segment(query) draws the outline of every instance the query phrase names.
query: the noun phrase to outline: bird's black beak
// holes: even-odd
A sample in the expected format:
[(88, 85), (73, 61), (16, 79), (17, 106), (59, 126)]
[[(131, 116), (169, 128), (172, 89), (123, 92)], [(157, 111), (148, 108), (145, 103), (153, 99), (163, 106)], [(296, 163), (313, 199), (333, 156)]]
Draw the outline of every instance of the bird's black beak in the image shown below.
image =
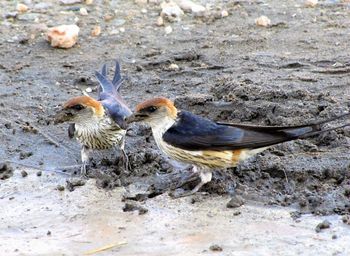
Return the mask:
[(62, 109), (60, 110), (55, 114), (54, 119), (54, 123), (55, 125), (58, 124), (66, 122), (71, 120), (74, 115), (72, 112), (72, 111), (66, 109)]
[(126, 119), (126, 121), (128, 124), (136, 122), (140, 122), (144, 120), (150, 116), (146, 115), (148, 114), (142, 113), (137, 112), (133, 114)]

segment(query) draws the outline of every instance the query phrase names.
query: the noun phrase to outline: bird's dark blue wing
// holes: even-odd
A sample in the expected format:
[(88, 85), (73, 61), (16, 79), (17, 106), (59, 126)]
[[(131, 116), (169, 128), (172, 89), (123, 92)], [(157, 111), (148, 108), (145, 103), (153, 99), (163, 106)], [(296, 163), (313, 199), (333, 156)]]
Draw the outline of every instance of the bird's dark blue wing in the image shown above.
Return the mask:
[(219, 124), (204, 118), (195, 115), (185, 111), (181, 111), (175, 124), (166, 131), (163, 136), (164, 141), (173, 146), (187, 150), (231, 150), (247, 148), (250, 149), (264, 147), (276, 144), (282, 142), (294, 139), (301, 135), (311, 131), (312, 127), (306, 127), (290, 129), (280, 129), (283, 127), (278, 127), (278, 129), (263, 127), (263, 129), (259, 129), (259, 126), (251, 126), (237, 125), (237, 127), (231, 124)]

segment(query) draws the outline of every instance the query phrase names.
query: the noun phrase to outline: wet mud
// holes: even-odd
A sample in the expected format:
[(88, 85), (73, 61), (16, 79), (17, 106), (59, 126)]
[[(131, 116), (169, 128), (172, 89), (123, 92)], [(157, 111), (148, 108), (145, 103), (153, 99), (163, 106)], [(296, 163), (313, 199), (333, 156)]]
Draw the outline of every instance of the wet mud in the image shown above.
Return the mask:
[[(11, 179), (12, 172), (21, 173), (26, 166), (44, 172), (67, 176), (67, 183), (58, 188), (72, 191), (85, 184), (81, 181), (71, 181), (71, 174), (80, 170), (64, 167), (80, 164), (80, 150), (77, 142), (67, 137), (67, 125), (54, 126), (52, 120), (56, 108), (70, 97), (80, 95), (88, 88), (92, 89), (92, 96), (97, 94), (97, 82), (92, 74), (106, 62), (112, 66), (114, 58), (119, 60), (126, 80), (121, 92), (131, 109), (138, 102), (159, 95), (173, 99), (177, 107), (219, 121), (269, 125), (296, 125), (327, 119), (350, 111), (350, 63), (348, 58), (350, 23), (349, 6), (340, 2), (324, 1), (316, 8), (305, 8), (296, 1), (230, 1), (219, 6), (229, 11), (230, 15), (223, 19), (204, 19), (187, 16), (180, 22), (172, 24), (173, 32), (165, 36), (164, 28), (155, 26), (155, 20), (160, 10), (152, 5), (147, 6), (148, 13), (140, 13), (140, 6), (130, 1), (111, 1), (105, 5), (95, 5), (89, 9), (90, 15), (78, 19), (82, 29), (77, 46), (68, 50), (52, 49), (44, 39), (43, 32), (45, 27), (74, 21), (75, 13), (67, 9), (71, 8), (51, 1), (48, 8), (10, 18), (5, 15), (14, 8), (10, 2), (0, 2), (1, 13), (0, 66), (0, 135), (2, 144), (0, 150), (1, 162), (9, 162), (0, 168), (0, 179)], [(292, 141), (275, 146), (235, 168), (214, 171), (213, 180), (200, 190), (209, 196), (232, 195), (270, 205), (293, 206), (298, 213), (329, 214), (350, 214), (350, 128), (346, 127), (305, 140)], [(110, 189), (141, 184), (142, 190), (125, 196), (125, 200), (144, 201), (180, 187), (190, 188), (197, 182), (186, 166), (180, 166), (161, 155), (156, 147), (149, 128), (142, 124), (129, 127), (126, 147), (132, 169), (125, 171), (118, 160), (119, 152), (96, 152), (89, 174), (99, 188)], [(110, 21), (102, 21), (102, 35), (96, 38), (90, 37), (90, 28), (105, 14), (117, 9), (118, 16)], [(262, 13), (272, 18), (272, 26), (268, 28), (255, 27), (254, 19)], [(178, 71), (168, 68), (173, 62), (179, 66)], [(125, 28), (125, 32), (109, 33), (114, 29)], [(189, 177), (192, 181), (185, 185), (185, 177)]]

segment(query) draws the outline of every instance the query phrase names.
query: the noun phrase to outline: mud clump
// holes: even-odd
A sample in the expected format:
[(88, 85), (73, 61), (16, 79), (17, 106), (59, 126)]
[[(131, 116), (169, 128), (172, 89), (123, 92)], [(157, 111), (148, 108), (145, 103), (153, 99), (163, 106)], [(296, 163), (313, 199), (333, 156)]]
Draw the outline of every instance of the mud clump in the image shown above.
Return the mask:
[(148, 209), (134, 202), (126, 202), (124, 208), (123, 206), (123, 211), (125, 212), (138, 211), (139, 215), (142, 215), (147, 213), (148, 211)]
[(350, 215), (346, 215), (342, 217), (342, 222), (345, 224), (350, 225)]
[(22, 170), (21, 173), (21, 175), (23, 178), (28, 176), (28, 173), (26, 171)]
[(85, 180), (78, 178), (74, 178), (66, 181), (66, 186), (67, 190), (71, 192), (75, 190), (75, 187), (84, 186), (86, 182), (85, 181)]
[(220, 246), (216, 244), (212, 245), (209, 247), (210, 251), (216, 252), (220, 252), (223, 251), (223, 248)]
[(324, 221), (320, 223), (316, 226), (315, 230), (317, 233), (321, 232), (321, 230), (325, 229), (329, 229), (331, 225), (331, 224), (328, 220), (324, 220)]
[(244, 200), (241, 196), (236, 195), (234, 196), (233, 196), (227, 204), (226, 207), (229, 208), (237, 208), (243, 205), (244, 205), (245, 201)]
[(0, 163), (0, 179), (3, 180), (10, 178), (13, 174), (13, 168), (9, 165), (6, 163)]

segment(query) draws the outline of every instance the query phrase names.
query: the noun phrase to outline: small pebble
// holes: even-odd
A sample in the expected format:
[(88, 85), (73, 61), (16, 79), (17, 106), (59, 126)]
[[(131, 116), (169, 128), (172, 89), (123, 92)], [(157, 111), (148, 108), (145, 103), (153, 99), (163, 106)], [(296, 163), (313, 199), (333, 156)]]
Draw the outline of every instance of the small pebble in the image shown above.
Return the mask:
[(92, 88), (90, 87), (89, 87), (84, 90), (88, 93), (91, 93), (92, 92)]
[(174, 63), (173, 63), (169, 65), (168, 69), (174, 71), (178, 71), (180, 69), (178, 65)]
[(205, 13), (206, 9), (205, 7), (201, 5), (190, 0), (180, 0), (179, 3), (180, 8), (185, 11), (188, 12), (192, 13), (196, 16), (201, 16)]
[(51, 230), (47, 231), (47, 236), (50, 236), (51, 235), (51, 231), (49, 231)]
[(226, 10), (222, 10), (221, 15), (222, 18), (229, 16), (229, 14)]
[(157, 19), (157, 23), (156, 21), (157, 26), (163, 26), (164, 25), (164, 21), (163, 17), (159, 16)]
[(112, 20), (115, 16), (111, 14), (107, 14), (104, 16), (104, 20), (107, 22)]
[(35, 174), (39, 177), (42, 176), (42, 171), (39, 171)]
[(307, 7), (314, 7), (318, 4), (318, 0), (305, 0), (304, 5)]
[(165, 29), (165, 33), (168, 34), (172, 33), (173, 30), (171, 26), (169, 25), (170, 26), (166, 26)]
[(163, 1), (161, 5), (162, 10), (161, 12), (161, 16), (167, 18), (169, 21), (180, 20), (180, 18), (184, 13), (180, 7), (176, 3), (172, 1), (167, 2)]
[(143, 8), (142, 10), (141, 8), (141, 13), (146, 14), (148, 12), (147, 9)]
[(19, 13), (23, 13), (28, 11), (28, 7), (24, 4), (18, 3), (16, 7), (16, 9)]
[(241, 196), (236, 195), (232, 197), (231, 200), (227, 203), (226, 207), (229, 208), (237, 208), (243, 205), (244, 205), (245, 201), (244, 200)]
[(80, 15), (85, 16), (89, 15), (88, 14), (88, 13), (87, 9), (82, 7), (82, 9), (81, 7), (79, 11)]
[(88, 5), (92, 5), (93, 4), (93, 0), (85, 0), (85, 4)]
[(338, 238), (339, 237), (335, 234), (333, 234), (332, 237), (333, 240)]
[(255, 20), (255, 24), (258, 26), (267, 27), (271, 25), (271, 21), (268, 17), (264, 16), (261, 16)]
[(125, 28), (124, 27), (120, 27), (122, 28), (119, 28), (119, 31), (123, 33), (125, 32)]
[(28, 176), (28, 173), (26, 171), (22, 170), (21, 172), (21, 176), (24, 177)]
[(99, 36), (101, 33), (101, 27), (100, 26), (96, 26), (92, 29), (91, 34), (94, 38), (95, 37)]

